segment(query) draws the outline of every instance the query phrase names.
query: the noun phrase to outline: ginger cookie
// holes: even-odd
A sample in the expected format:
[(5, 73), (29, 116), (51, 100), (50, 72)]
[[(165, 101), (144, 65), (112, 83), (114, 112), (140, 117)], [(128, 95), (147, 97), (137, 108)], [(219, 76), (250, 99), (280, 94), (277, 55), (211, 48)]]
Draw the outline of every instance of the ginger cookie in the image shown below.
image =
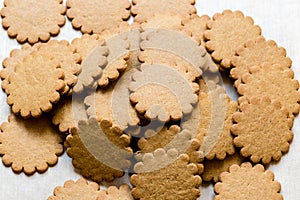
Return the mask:
[(191, 37), (199, 44), (204, 48), (205, 48), (204, 32), (208, 29), (207, 28), (206, 24), (210, 21), (210, 17), (206, 15), (198, 16), (200, 15), (194, 14), (189, 17), (183, 20), (182, 22), (183, 26), (183, 30), (188, 33), (191, 33)]
[[(132, 194), (135, 199), (147, 200), (162, 199), (182, 199), (189, 200), (196, 199), (200, 196), (200, 192), (199, 187), (202, 182), (200, 176), (196, 175), (198, 169), (196, 165), (192, 163), (189, 163), (189, 156), (185, 154), (178, 155), (176, 151), (170, 150), (167, 152), (162, 149), (157, 149), (153, 154), (149, 153), (144, 155), (143, 160), (135, 165), (134, 169), (137, 174), (131, 175), (130, 181), (134, 188), (132, 190)], [(157, 185), (161, 185), (158, 191), (157, 189)]]
[(64, 72), (64, 77), (65, 87), (63, 91), (62, 90), (62, 94), (66, 94), (71, 95), (72, 93), (72, 87), (76, 84), (77, 80), (77, 75), (80, 73), (81, 69), (80, 63), (81, 59), (79, 54), (75, 53), (76, 49), (65, 40), (60, 41), (54, 40), (52, 40), (47, 43), (43, 43), (38, 47), (38, 51), (47, 56), (52, 56), (59, 60), (60, 66), (61, 68)]
[(129, 10), (131, 6), (130, 2), (128, 0), (110, 1), (104, 0), (106, 1), (101, 1), (93, 0), (95, 1), (73, 0), (67, 0), (67, 8), (68, 6), (67, 15), (70, 20), (71, 20), (72, 24), (75, 29), (80, 29), (82, 33), (86, 33), (91, 34), (91, 33), (98, 34), (107, 29), (113, 29), (117, 27), (121, 23), (126, 20), (130, 17), (130, 12)]
[(65, 182), (63, 187), (59, 186), (54, 189), (53, 196), (49, 197), (48, 196), (48, 200), (80, 200), (84, 199), (93, 200), (98, 200), (99, 198), (99, 186), (97, 183), (93, 182), (89, 182), (82, 178), (80, 179), (79, 179), (75, 182), (71, 180)]
[(2, 80), (2, 88), (4, 91), (9, 83), (8, 79), (10, 74), (15, 71), (15, 69), (16, 65), (21, 64), (26, 56), (27, 56), (38, 49), (39, 44), (35, 44), (34, 46), (30, 46), (29, 44), (24, 44), (21, 49), (15, 49), (10, 52), (10, 57), (4, 59), (2, 63), (3, 67), (3, 68), (0, 72), (0, 77)]
[(49, 57), (38, 52), (35, 52), (25, 58), (24, 58), (23, 62), (19, 64), (15, 67), (15, 71), (9, 77), (9, 83), (6, 89), (7, 96), (7, 102), (12, 108), (12, 112), (20, 115), (25, 118), (27, 118), (31, 116), (35, 117), (39, 117), (43, 112), (49, 112), (52, 108), (52, 104), (57, 103), (60, 98), (60, 92), (65, 86), (63, 79), (64, 75), (63, 70), (59, 68), (59, 63), (53, 56)]
[(252, 162), (257, 163), (261, 161), (265, 164), (269, 164), (272, 160), (279, 161), (284, 153), (288, 152), (290, 144), (293, 138), (293, 133), (291, 129), (293, 125), (293, 119), (287, 110), (281, 106), (280, 102), (276, 100), (272, 101), (269, 97), (264, 97), (260, 98), (256, 97), (252, 97), (249, 102), (243, 102), (239, 108), (240, 112), (238, 112), (233, 115), (233, 119), (236, 123), (231, 127), (232, 134), (236, 136), (234, 139), (234, 143), (236, 147), (241, 148), (240, 154), (245, 157), (250, 157)]
[(181, 16), (177, 14), (165, 13), (159, 13), (157, 14), (156, 14), (141, 24), (141, 27), (143, 30), (148, 29), (165, 29), (172, 30), (181, 31), (183, 27), (182, 24), (182, 18)]
[(230, 167), (234, 164), (240, 165), (241, 164), (242, 164), (245, 159), (237, 153), (234, 154), (229, 156), (228, 156), (223, 160), (214, 159), (212, 160), (205, 160), (204, 163), (204, 171), (201, 177), (205, 181), (211, 181), (215, 182), (215, 183), (219, 181), (219, 176), (224, 172), (228, 172)]
[[(141, 65), (141, 71), (136, 72), (132, 77), (133, 81), (128, 88), (133, 92), (130, 96), (130, 99), (133, 104), (135, 104), (135, 108), (139, 113), (144, 114), (147, 119), (153, 119), (157, 118), (161, 121), (180, 120), (184, 114), (190, 113), (193, 109), (192, 105), (197, 102), (197, 97), (195, 93), (194, 95), (194, 90), (181, 74), (180, 74), (175, 70), (167, 66), (161, 65)], [(164, 78), (160, 77), (163, 76)]]
[(7, 122), (1, 124), (0, 143), (0, 154), (3, 162), (6, 166), (10, 166), (15, 173), (19, 173), (23, 172), (28, 175), (32, 175), (36, 172), (43, 173), (47, 170), (49, 166), (55, 165), (58, 161), (58, 156), (62, 154), (63, 150), (62, 139), (56, 130), (51, 124), (50, 120), (46, 117), (42, 117), (38, 119), (31, 119), (25, 120), (21, 118), (14, 115), (10, 115)]
[(127, 168), (130, 164), (129, 158), (131, 155), (132, 150), (128, 147), (130, 143), (130, 136), (123, 134), (122, 130), (115, 126), (110, 122), (106, 120), (102, 120), (99, 124), (96, 118), (91, 118), (87, 121), (79, 121), (78, 127), (71, 130), (72, 134), (68, 136), (65, 144), (67, 148), (67, 153), (73, 160), (74, 167), (79, 170), (81, 175), (99, 183), (104, 180), (107, 181), (112, 181), (116, 177), (120, 177), (124, 175), (123, 169)]
[(99, 193), (98, 199), (101, 200), (134, 200), (131, 194), (131, 190), (129, 186), (127, 185), (122, 185), (118, 188), (115, 186), (111, 186), (106, 190), (100, 190)]
[(210, 52), (212, 57), (216, 62), (221, 64), (222, 67), (226, 69), (231, 67), (232, 63), (232, 59), (235, 55), (236, 51), (240, 45), (242, 45), (249, 40), (257, 38), (261, 33), (261, 28), (255, 25), (253, 19), (250, 17), (245, 17), (241, 11), (237, 11), (233, 12), (229, 10), (225, 10), (222, 14), (218, 13), (213, 16), (213, 20), (207, 23), (207, 29), (204, 33), (205, 40), (207, 40), (206, 45), (206, 49)]
[[(271, 65), (266, 63), (258, 66), (251, 67), (249, 72), (243, 75), (242, 80), (242, 84), (238, 88), (238, 93), (243, 96), (239, 99), (239, 103), (250, 99), (255, 96), (260, 96), (264, 95), (268, 96), (272, 99), (276, 99), (291, 113), (295, 114), (299, 113), (300, 107), (300, 93), (298, 92), (299, 86), (299, 81), (294, 79), (294, 73), (290, 68), (283, 69), (279, 64)], [(273, 78), (276, 77), (276, 79)]]
[(98, 84), (97, 81), (101, 76), (103, 71), (102, 69), (108, 64), (107, 58), (109, 51), (105, 44), (105, 40), (101, 39), (99, 35), (90, 35), (84, 34), (81, 38), (77, 38), (72, 41), (72, 45), (76, 48), (76, 52), (80, 55), (82, 59), (81, 66), (81, 72), (78, 77), (78, 80), (76, 84), (73, 88), (74, 92), (81, 92), (85, 89), (83, 88), (92, 87), (96, 88)]
[(243, 45), (238, 48), (236, 52), (237, 55), (232, 58), (232, 63), (234, 67), (230, 72), (230, 76), (236, 80), (235, 85), (237, 87), (240, 85), (243, 74), (247, 73), (251, 67), (264, 64), (262, 63), (268, 63), (269, 65), (278, 64), (280, 65), (281, 69), (291, 68), (292, 63), (291, 59), (286, 56), (286, 51), (283, 47), (278, 47), (275, 41), (272, 40), (266, 41), (264, 37), (261, 36), (253, 40), (248, 41)]
[(280, 183), (274, 180), (274, 173), (268, 170), (265, 170), (263, 166), (259, 164), (252, 166), (251, 163), (243, 163), (241, 166), (237, 165), (232, 165), (229, 170), (229, 172), (225, 172), (221, 174), (220, 178), (220, 182), (217, 183), (214, 188), (217, 195), (215, 196), (214, 200), (225, 200), (230, 199), (234, 200), (247, 199), (260, 199), (262, 198), (272, 200), (282, 200), (283, 198), (280, 193), (281, 187)]
[(195, 4), (195, 0), (167, 0), (163, 1), (155, 0), (150, 1), (144, 0), (134, 0), (132, 1), (133, 5), (131, 9), (131, 12), (134, 16), (134, 21), (140, 23), (144, 22), (150, 19), (153, 15), (158, 14), (162, 14), (167, 13), (181, 15), (179, 16), (186, 17), (196, 13), (196, 9), (193, 5)]
[(49, 40), (51, 35), (57, 35), (60, 31), (60, 26), (64, 25), (66, 20), (64, 16), (66, 9), (63, 4), (62, 6), (63, 0), (39, 0), (41, 1), (29, 0), (25, 1), (21, 0), (12, 0), (8, 1), (4, 1), (4, 8), (1, 9), (2, 25), (7, 30), (9, 37), (16, 37), (18, 42), (23, 43), (27, 41), (32, 44), (36, 43), (40, 40), (44, 42)]

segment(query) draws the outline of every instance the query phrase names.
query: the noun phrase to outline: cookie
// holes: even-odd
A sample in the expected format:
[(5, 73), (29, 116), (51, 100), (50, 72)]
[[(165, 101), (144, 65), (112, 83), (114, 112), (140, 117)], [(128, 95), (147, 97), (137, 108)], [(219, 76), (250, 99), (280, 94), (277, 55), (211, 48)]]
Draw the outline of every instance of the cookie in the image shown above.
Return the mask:
[(274, 180), (274, 176), (273, 172), (264, 169), (262, 165), (258, 164), (253, 166), (249, 163), (243, 163), (241, 166), (237, 165), (232, 165), (229, 170), (229, 172), (225, 172), (221, 174), (220, 178), (220, 182), (217, 183), (214, 188), (217, 195), (215, 196), (214, 200), (224, 200), (230, 199), (234, 200), (245, 199), (259, 199), (263, 198), (271, 200), (282, 200), (283, 198), (280, 193), (281, 187), (280, 183)]
[[(4, 1), (4, 8), (1, 9), (2, 25), (7, 30), (9, 37), (16, 37), (18, 42), (23, 43), (27, 41), (32, 44), (36, 43), (40, 40), (44, 42), (49, 40), (51, 35), (57, 35), (60, 31), (60, 26), (64, 25), (66, 20), (64, 16), (66, 9), (64, 5), (62, 5), (63, 1), (61, 0), (44, 0), (36, 1), (32, 0), (28, 1), (16, 0)], [(30, 15), (27, 14), (30, 13)]]
[(33, 119), (25, 120), (21, 118), (11, 114), (8, 118), (8, 122), (1, 123), (0, 144), (0, 154), (3, 162), (6, 166), (10, 166), (15, 173), (19, 173), (23, 172), (28, 175), (32, 175), (36, 172), (43, 173), (47, 170), (49, 166), (55, 165), (58, 161), (58, 156), (62, 154), (63, 150), (62, 139), (56, 130), (51, 124), (50, 120), (46, 117), (42, 117), (38, 119)]
[(0, 77), (2, 80), (1, 86), (4, 91), (9, 83), (8, 79), (10, 74), (15, 71), (16, 64), (17, 65), (22, 63), (24, 58), (33, 52), (36, 51), (39, 45), (40, 44), (36, 44), (32, 46), (31, 46), (28, 44), (24, 44), (21, 49), (15, 49), (10, 52), (10, 57), (4, 59), (2, 63), (3, 68), (0, 72)]
[(131, 6), (130, 2), (128, 0), (112, 1), (101, 1), (93, 0), (95, 1), (73, 0), (67, 0), (67, 8), (68, 6), (67, 15), (70, 20), (71, 20), (72, 24), (75, 29), (80, 29), (82, 33), (86, 33), (91, 34), (91, 33), (98, 34), (107, 29), (112, 29), (116, 28), (119, 24), (123, 22), (123, 20), (127, 20), (130, 16), (130, 12), (129, 10)]
[(187, 18), (186, 18), (182, 21), (183, 27), (182, 29), (186, 32), (189, 33), (191, 33), (191, 37), (199, 44), (204, 48), (205, 48), (204, 32), (208, 29), (207, 28), (206, 24), (210, 21), (210, 17), (206, 15), (198, 16), (200, 15), (194, 14)]
[(104, 180), (107, 181), (112, 181), (116, 177), (120, 177), (124, 175), (123, 169), (127, 168), (130, 164), (129, 158), (131, 155), (131, 151), (128, 147), (130, 143), (130, 137), (122, 133), (121, 130), (110, 122), (105, 120), (101, 121), (100, 127), (98, 121), (94, 118), (92, 118), (87, 121), (79, 121), (78, 127), (71, 130), (72, 134), (68, 136), (65, 144), (67, 148), (67, 154), (72, 158), (74, 167), (79, 170), (80, 174), (83, 176), (99, 183)]
[(157, 30), (153, 30), (146, 30), (141, 34), (142, 40), (140, 46), (142, 50), (150, 49), (159, 50), (163, 50), (179, 56), (183, 59), (190, 63), (194, 70), (202, 75), (202, 72), (208, 70), (214, 72), (218, 71), (218, 68), (208, 69), (206, 64), (207, 60), (207, 56), (209, 56), (204, 48), (203, 48), (193, 41), (191, 38), (176, 31), (170, 30), (162, 30), (164, 29)]
[(290, 68), (283, 69), (279, 64), (271, 65), (266, 63), (258, 66), (251, 67), (249, 72), (243, 75), (242, 80), (242, 84), (238, 88), (238, 93), (243, 96), (239, 100), (240, 103), (244, 101), (248, 100), (255, 96), (260, 96), (264, 95), (268, 96), (272, 99), (280, 101), (283, 107), (284, 107), (291, 113), (295, 114), (299, 113), (300, 107), (300, 93), (298, 92), (299, 86), (299, 81), (294, 79), (294, 73)]
[(204, 37), (206, 41), (206, 48), (210, 53), (215, 62), (220, 63), (222, 67), (226, 69), (231, 67), (232, 63), (232, 59), (235, 55), (236, 51), (240, 45), (242, 45), (249, 40), (257, 38), (261, 34), (261, 30), (259, 26), (254, 25), (254, 20), (250, 17), (245, 17), (241, 11), (237, 11), (233, 12), (229, 10), (225, 10), (222, 14), (218, 13), (213, 16), (213, 20), (207, 23), (207, 29), (204, 33)]
[[(157, 118), (161, 121), (180, 120), (184, 114), (191, 113), (193, 108), (192, 105), (197, 102), (197, 97), (194, 93), (193, 89), (187, 81), (175, 70), (167, 66), (163, 65), (141, 65), (141, 71), (136, 72), (132, 77), (133, 81), (129, 86), (130, 91), (134, 92), (130, 96), (130, 101), (135, 104), (135, 108), (139, 113), (144, 115), (149, 120)], [(162, 74), (164, 77), (162, 80)]]
[(235, 164), (239, 165), (242, 164), (245, 159), (237, 153), (234, 154), (229, 156), (228, 156), (223, 160), (216, 159), (210, 160), (205, 160), (204, 163), (204, 171), (201, 177), (205, 181), (211, 181), (215, 182), (215, 183), (219, 181), (219, 176), (224, 172), (228, 172), (231, 165)]
[(165, 29), (172, 30), (181, 31), (183, 27), (182, 24), (182, 18), (181, 16), (177, 14), (167, 13), (157, 13), (150, 18), (145, 21), (146, 22), (141, 23), (141, 28), (145, 30), (150, 28), (153, 29)]
[[(153, 154), (147, 154), (143, 157), (143, 161), (136, 164), (134, 169), (137, 174), (132, 175), (130, 179), (131, 184), (133, 185), (132, 194), (135, 199), (139, 199), (143, 200), (148, 199), (150, 200), (155, 199), (186, 199), (197, 199), (200, 195), (200, 191), (199, 187), (202, 181), (200, 176), (196, 175), (198, 169), (195, 164), (189, 164), (189, 156), (185, 154), (178, 155), (176, 151), (170, 150), (167, 152), (161, 149), (157, 149)], [(161, 185), (158, 190), (156, 185)]]
[(101, 39), (99, 35), (90, 35), (84, 34), (81, 38), (77, 38), (72, 41), (72, 45), (76, 48), (76, 52), (81, 56), (82, 60), (81, 65), (82, 69), (80, 74), (79, 74), (77, 83), (73, 88), (74, 92), (79, 93), (83, 91), (86, 87), (92, 87), (96, 88), (98, 85), (97, 81), (101, 76), (103, 71), (101, 70), (108, 64), (107, 58), (109, 51), (105, 44), (105, 40)]
[(59, 60), (59, 63), (61, 68), (64, 72), (64, 77), (65, 87), (63, 91), (62, 90), (62, 94), (66, 94), (71, 95), (73, 86), (76, 84), (77, 80), (77, 75), (80, 73), (81, 69), (80, 63), (81, 59), (80, 55), (77, 53), (75, 53), (76, 49), (65, 40), (60, 41), (54, 40), (49, 41), (49, 42), (42, 44), (38, 47), (38, 51), (42, 54), (45, 54), (45, 56), (52, 56)]
[(64, 75), (63, 70), (60, 68), (58, 60), (53, 57), (49, 57), (45, 55), (38, 52), (34, 52), (25, 58), (22, 63), (18, 64), (15, 68), (15, 72), (12, 73), (9, 77), (9, 83), (6, 89), (7, 96), (7, 102), (12, 108), (12, 112), (20, 115), (25, 118), (32, 116), (37, 117), (41, 116), (42, 112), (49, 112), (52, 108), (52, 104), (57, 103), (60, 98), (60, 92), (65, 86), (63, 79)]
[(106, 191), (104, 190), (102, 190), (99, 192), (98, 199), (103, 200), (133, 200), (133, 198), (131, 194), (131, 190), (129, 186), (127, 185), (122, 185), (118, 188), (114, 186), (110, 186)]
[(243, 45), (238, 48), (236, 52), (237, 55), (232, 58), (232, 65), (235, 66), (231, 69), (230, 74), (231, 77), (236, 80), (234, 85), (237, 87), (240, 85), (243, 74), (247, 73), (251, 67), (263, 64), (263, 63), (267, 63), (270, 65), (279, 64), (282, 69), (290, 68), (292, 64), (291, 59), (286, 56), (286, 51), (283, 47), (278, 47), (275, 41), (272, 40), (266, 41), (264, 37), (261, 36), (253, 40), (248, 41)]
[(237, 123), (232, 126), (231, 130), (232, 134), (236, 136), (234, 139), (234, 143), (236, 147), (241, 148), (240, 154), (245, 157), (250, 157), (252, 162), (257, 163), (261, 161), (265, 164), (269, 164), (272, 160), (279, 161), (284, 153), (288, 152), (290, 143), (293, 138), (293, 133), (291, 129), (293, 125), (293, 118), (289, 116), (289, 112), (281, 106), (280, 102), (275, 100), (271, 101), (272, 100), (268, 97), (257, 98), (259, 97), (252, 97), (249, 102), (243, 102), (239, 107), (240, 112), (238, 112), (233, 115), (233, 120)]
[(195, 4), (195, 0), (167, 0), (163, 1), (155, 0), (151, 1), (143, 0), (134, 0), (132, 1), (133, 5), (131, 9), (131, 12), (134, 16), (134, 21), (140, 23), (145, 22), (145, 21), (150, 19), (154, 14), (162, 14), (167, 13), (181, 15), (179, 16), (186, 17), (196, 13), (196, 9), (193, 5)]
[(97, 183), (93, 182), (89, 182), (82, 178), (80, 179), (79, 179), (75, 182), (71, 180), (65, 182), (63, 187), (59, 186), (54, 189), (54, 193), (53, 196), (49, 197), (48, 196), (48, 200), (80, 200), (85, 199), (94, 200), (98, 200), (99, 198), (99, 186)]

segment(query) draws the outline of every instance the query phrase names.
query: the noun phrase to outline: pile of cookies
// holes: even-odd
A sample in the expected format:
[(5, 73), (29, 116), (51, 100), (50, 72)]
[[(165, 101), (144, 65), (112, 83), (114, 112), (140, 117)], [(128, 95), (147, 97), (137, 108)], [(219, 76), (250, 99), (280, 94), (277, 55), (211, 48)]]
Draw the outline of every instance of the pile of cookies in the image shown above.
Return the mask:
[[(288, 152), (293, 136), (292, 128), (295, 115), (299, 114), (300, 106), (299, 82), (294, 77), (291, 59), (286, 56), (286, 51), (271, 40), (267, 41), (261, 34), (261, 28), (253, 23), (252, 18), (244, 16), (242, 12), (226, 10), (211, 17), (196, 15), (195, 0), (133, 0), (131, 4), (128, 0), (102, 1), (67, 0), (64, 7), (62, 0), (8, 0), (1, 9), (2, 23), (9, 36), (24, 44), (21, 48), (11, 51), (10, 57), (5, 59), (0, 74), (3, 90), (7, 95), (7, 102), (11, 107), (12, 113), (1, 126), (0, 141), (0, 153), (3, 163), (17, 173), (33, 174), (37, 172), (42, 173), (56, 164), (65, 147), (68, 155), (72, 158), (74, 167), (84, 178), (75, 181), (67, 181), (63, 187), (57, 187), (49, 200), (68, 199), (120, 199), (124, 200), (141, 199), (198, 199), (202, 180), (215, 183), (215, 200), (238, 199), (282, 199), (280, 184), (274, 180), (274, 174), (264, 168), (273, 161), (279, 161), (283, 154)], [(65, 14), (72, 23), (73, 27), (84, 34), (72, 41), (49, 39), (60, 32), (60, 27), (66, 23)], [(220, 74), (229, 74), (240, 97), (236, 103), (225, 92)], [(126, 171), (130, 174), (130, 185), (125, 184), (119, 187), (112, 186), (105, 190), (99, 189), (102, 181), (110, 181), (123, 176)], [(129, 24), (128, 20), (132, 15), (135, 23)]]

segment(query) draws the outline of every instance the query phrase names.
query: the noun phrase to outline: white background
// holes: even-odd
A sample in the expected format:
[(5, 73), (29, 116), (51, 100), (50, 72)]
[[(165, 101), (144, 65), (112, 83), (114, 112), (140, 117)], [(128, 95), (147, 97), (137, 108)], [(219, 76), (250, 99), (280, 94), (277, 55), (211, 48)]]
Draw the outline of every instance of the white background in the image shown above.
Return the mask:
[[(198, 0), (196, 5), (198, 10), (199, 15), (206, 14), (210, 16), (217, 12), (221, 12), (225, 9), (239, 10), (243, 11), (245, 15), (251, 16), (258, 25), (262, 28), (264, 37), (275, 40), (279, 46), (285, 47), (289, 56), (293, 61), (293, 69), (295, 72), (295, 78), (300, 80), (300, 70), (299, 66), (300, 62), (299, 54), (300, 50), (300, 2), (296, 0), (204, 0)], [(40, 200), (45, 199), (52, 194), (53, 188), (58, 185), (62, 185), (67, 180), (71, 179), (76, 180), (81, 176), (75, 173), (71, 163), (71, 159), (65, 154), (59, 158), (59, 162), (55, 167), (51, 167), (45, 174), (38, 174), (28, 177), (23, 174), (17, 175), (12, 172), (11, 168), (6, 168), (0, 162), (0, 200)], [(299, 157), (300, 149), (300, 120), (298, 116), (295, 121), (293, 129), (295, 136), (289, 153), (283, 157), (279, 163), (275, 165), (271, 165), (269, 169), (275, 171), (276, 180), (280, 181), (282, 186), (282, 194), (286, 200), (295, 200), (299, 199), (300, 193), (300, 174), (298, 170), (300, 169), (300, 161)], [(0, 26), (0, 62), (9, 55), (10, 51), (15, 48), (20, 48), (20, 45), (14, 40), (9, 39), (6, 32)], [(66, 39), (70, 41), (76, 37), (80, 37), (81, 33), (72, 29), (71, 23), (67, 20), (66, 24), (62, 29), (60, 35), (55, 39)], [(0, 122), (6, 121), (9, 112), (9, 108), (6, 104), (6, 95), (0, 90)], [(212, 199), (214, 195), (212, 186), (201, 188), (201, 200)], [(122, 182), (128, 180), (126, 176), (117, 182)], [(3, 6), (3, 0), (0, 0), (0, 5)]]

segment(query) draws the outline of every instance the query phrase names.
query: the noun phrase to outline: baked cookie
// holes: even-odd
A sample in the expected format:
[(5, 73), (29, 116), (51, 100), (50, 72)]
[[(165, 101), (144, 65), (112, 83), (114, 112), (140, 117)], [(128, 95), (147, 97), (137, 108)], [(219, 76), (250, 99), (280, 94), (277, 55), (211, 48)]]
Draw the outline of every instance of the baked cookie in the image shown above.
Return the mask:
[(129, 186), (127, 185), (122, 185), (118, 188), (115, 186), (111, 186), (106, 190), (100, 190), (99, 192), (98, 199), (101, 200), (134, 200), (131, 194), (131, 190)]
[(4, 1), (4, 8), (1, 9), (2, 25), (7, 30), (9, 37), (16, 37), (18, 42), (23, 43), (27, 41), (32, 44), (36, 43), (40, 40), (44, 42), (49, 40), (51, 35), (57, 35), (60, 31), (60, 26), (64, 25), (66, 20), (64, 16), (66, 9), (63, 4), (62, 6), (63, 0), (41, 0), (37, 1), (33, 0), (11, 0), (7, 1)]
[(157, 13), (150, 18), (145, 21), (146, 22), (141, 23), (141, 27), (143, 30), (150, 29), (165, 29), (172, 30), (181, 31), (183, 27), (182, 22), (182, 16), (178, 15), (179, 14), (165, 13)]

